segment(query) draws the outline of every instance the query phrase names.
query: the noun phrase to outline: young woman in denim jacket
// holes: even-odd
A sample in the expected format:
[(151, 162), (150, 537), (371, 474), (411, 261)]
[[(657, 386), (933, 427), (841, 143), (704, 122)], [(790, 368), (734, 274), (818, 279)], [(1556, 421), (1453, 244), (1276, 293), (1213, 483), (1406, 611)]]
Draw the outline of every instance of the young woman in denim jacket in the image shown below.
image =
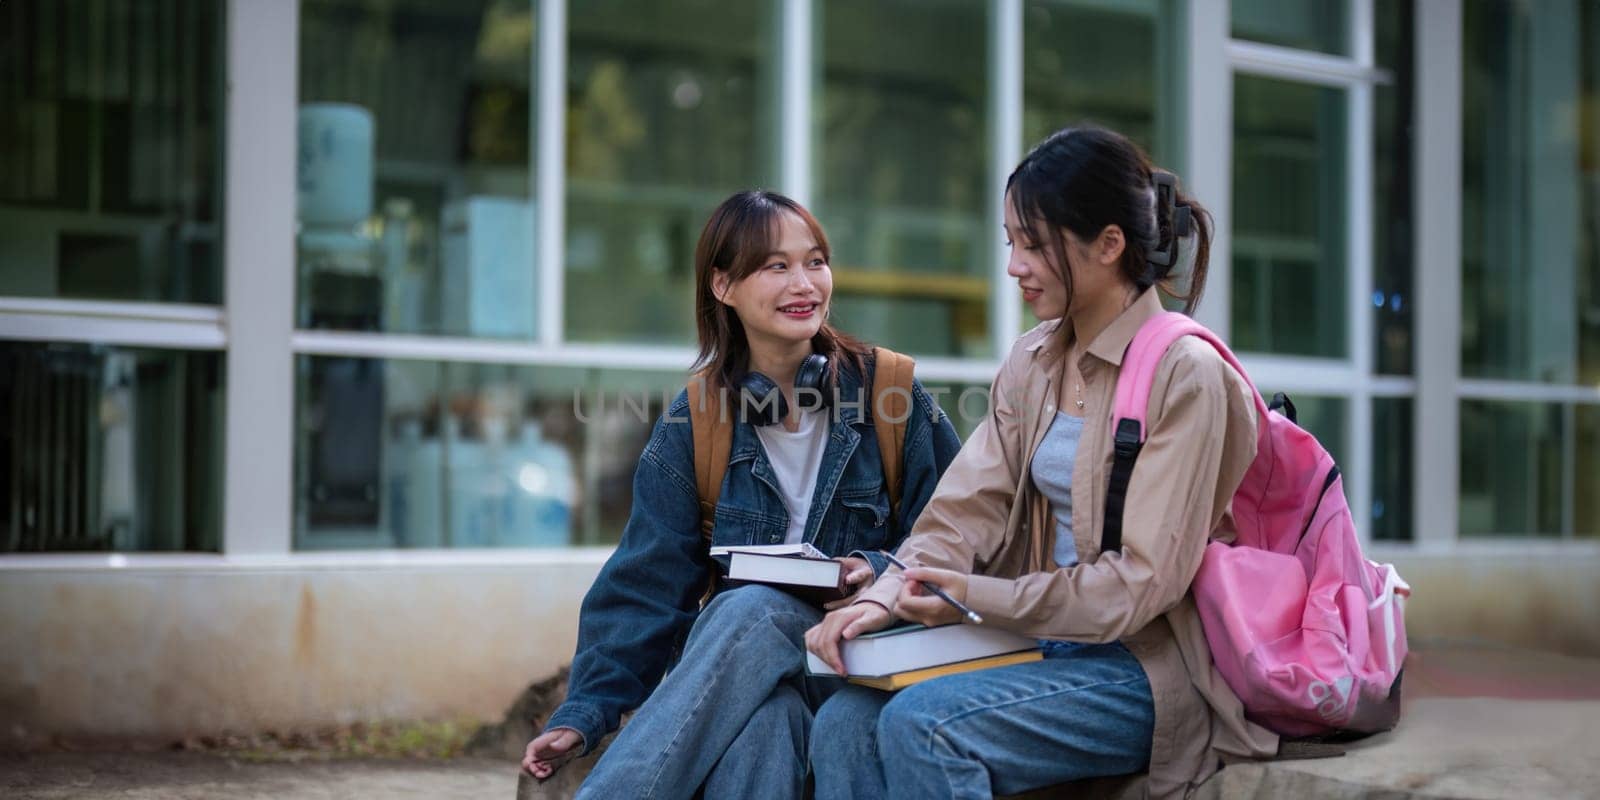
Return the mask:
[(1271, 756), (1278, 745), (1273, 734), (1245, 720), (1241, 704), (1215, 672), (1189, 588), (1210, 539), (1232, 537), (1229, 503), (1256, 451), (1257, 423), (1251, 388), (1208, 344), (1187, 337), (1166, 350), (1149, 393), (1148, 435), (1127, 488), (1120, 548), (1102, 553), (1101, 541), (1113, 447), (1111, 408), (1125, 350), (1142, 324), (1164, 310), (1156, 290), (1178, 274), (1176, 221), (1185, 209), (1196, 227), (1186, 291), (1191, 309), (1204, 284), (1211, 226), (1202, 207), (1175, 191), (1159, 203), (1156, 171), (1138, 146), (1108, 130), (1080, 127), (1055, 133), (1031, 151), (1008, 179), (1004, 226), (1012, 247), (1008, 270), (1042, 324), (1017, 340), (994, 382), (990, 415), (971, 435), (897, 556), (912, 569), (890, 571), (806, 636), (812, 651), (837, 666), (839, 641), (886, 626), (894, 616), (931, 625), (961, 621), (954, 609), (920, 588), (919, 581), (939, 586), (982, 616), (985, 624), (1041, 639), (1042, 661), (942, 677), (890, 694), (852, 685), (833, 695), (817, 713), (811, 750), (818, 798), (964, 798), (1016, 793), (1070, 781), (1145, 772), (1145, 796), (1182, 798), (1228, 759)]
[[(526, 750), (523, 767), (536, 778), (549, 778), (565, 759), (589, 751), (632, 709), (639, 710), (601, 757), (579, 795), (607, 798), (688, 797), (703, 788), (706, 797), (795, 797), (802, 791), (811, 714), (838, 681), (806, 679), (802, 633), (821, 619), (822, 611), (768, 586), (752, 585), (718, 593), (702, 611), (699, 604), (715, 569), (702, 536), (690, 420), (690, 394), (684, 391), (655, 426), (635, 473), (632, 513), (617, 547), (583, 602), (567, 698)], [(849, 581), (859, 584), (886, 567), (876, 550), (895, 547), (914, 523), (960, 443), (950, 422), (919, 384), (915, 383), (903, 454), (903, 487), (897, 515), (892, 517), (863, 377), (870, 374), (870, 348), (827, 324), (831, 285), (829, 242), (814, 217), (794, 201), (775, 193), (754, 191), (733, 195), (712, 213), (696, 249), (696, 298), (700, 359), (713, 384), (736, 390), (728, 406), (737, 409), (737, 388), (751, 371), (763, 373), (783, 389), (789, 414), (780, 424), (793, 433), (805, 414), (822, 414), (806, 421), (822, 451), (802, 529), (790, 507), (802, 501), (782, 481), (754, 421), (736, 412), (728, 465), (715, 514), (713, 540), (716, 545), (769, 544), (799, 538), (850, 565)], [(825, 355), (837, 401), (803, 413), (793, 385), (798, 366), (813, 353)], [(680, 644), (682, 657), (667, 671)]]

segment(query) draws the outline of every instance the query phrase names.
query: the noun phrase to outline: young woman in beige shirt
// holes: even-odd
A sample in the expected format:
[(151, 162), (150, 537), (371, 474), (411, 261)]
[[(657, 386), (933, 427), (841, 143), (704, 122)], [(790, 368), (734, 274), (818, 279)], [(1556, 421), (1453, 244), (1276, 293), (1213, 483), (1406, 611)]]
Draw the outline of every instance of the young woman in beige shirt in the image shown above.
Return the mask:
[[(818, 710), (809, 747), (818, 797), (987, 797), (1089, 778), (1149, 772), (1142, 791), (1154, 797), (1182, 797), (1218, 768), (1223, 758), (1269, 757), (1278, 747), (1273, 734), (1244, 720), (1241, 704), (1214, 672), (1189, 589), (1209, 539), (1233, 535), (1228, 503), (1255, 453), (1256, 421), (1250, 386), (1205, 343), (1183, 338), (1163, 357), (1150, 395), (1149, 434), (1127, 489), (1121, 548), (1099, 551), (1111, 454), (1110, 408), (1124, 352), (1142, 323), (1162, 311), (1157, 287), (1194, 305), (1204, 287), (1211, 232), (1205, 209), (1179, 192), (1161, 208), (1149, 157), (1125, 137), (1096, 127), (1058, 131), (1031, 151), (1008, 179), (1004, 225), (1012, 250), (1008, 270), (1042, 324), (1016, 341), (993, 384), (990, 414), (963, 446), (898, 555), (912, 569), (888, 571), (853, 604), (832, 613), (807, 633), (807, 647), (843, 673), (838, 644), (901, 619), (932, 625), (962, 621), (955, 609), (920, 588), (919, 581), (938, 586), (994, 625), (1040, 639), (1045, 660), (937, 678), (892, 694), (852, 685)], [(1176, 207), (1191, 213), (1196, 234), (1173, 259), (1150, 258), (1180, 244), (1173, 232)]]

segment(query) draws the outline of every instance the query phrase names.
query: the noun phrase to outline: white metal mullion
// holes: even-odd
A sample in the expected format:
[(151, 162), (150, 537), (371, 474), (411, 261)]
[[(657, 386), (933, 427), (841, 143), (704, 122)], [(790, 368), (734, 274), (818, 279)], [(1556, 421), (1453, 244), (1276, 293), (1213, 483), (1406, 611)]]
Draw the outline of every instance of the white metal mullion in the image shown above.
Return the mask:
[(116, 301), (90, 301), (48, 298), (0, 297), (0, 340), (48, 341), (199, 350), (220, 350), (228, 343), (223, 310), (218, 306)]
[(1350, 13), (1351, 58), (1356, 65), (1369, 70), (1376, 69), (1376, 47), (1375, 43), (1376, 29), (1374, 6), (1374, 0), (1348, 0)]
[[(590, 344), (570, 343), (555, 347), (520, 341), (315, 330), (295, 331), (291, 339), (295, 353), (309, 355), (529, 366), (553, 366), (640, 370), (685, 373), (696, 357), (693, 348), (622, 344)], [(919, 358), (917, 376), (929, 380), (989, 384), (999, 366), (993, 359)]]
[(293, 428), (295, 378), (290, 340), (295, 308), (296, 155), (299, 3), (276, 0), (228, 0), (226, 11), (226, 58), (229, 89), (226, 96), (223, 257), (228, 335), (225, 392), (222, 550), (228, 554), (284, 554), (291, 549)]
[(1580, 405), (1600, 405), (1600, 387), (1591, 386), (1477, 379), (1462, 379), (1457, 382), (1457, 395), (1462, 399)]
[(1438, 198), (1459, 198), (1462, 185), (1462, 0), (1417, 0), (1416, 18), (1427, 22), (1416, 26), (1415, 57), (1416, 85), (1428, 88), (1415, 95), (1415, 153), (1413, 184), (1427, 189), (1416, 194), (1413, 207), (1415, 284), (1428, 290), (1417, 292), (1414, 331), (1417, 390), (1413, 431), (1414, 542), (1422, 546), (1450, 547), (1459, 536), (1459, 388), (1461, 353), (1461, 203)]
[(1023, 12), (1021, 0), (1000, 0), (989, 7), (989, 104), (990, 111), (988, 232), (991, 243), (990, 304), (992, 350), (997, 357), (1004, 357), (1022, 327), (1022, 314), (1018, 296), (1011, 289), (1011, 279), (1006, 273), (1009, 255), (1001, 225), (1004, 218), (1004, 187), (1006, 179), (1021, 157), (1024, 92), (1023, 81)]
[(1303, 83), (1347, 87), (1362, 83), (1385, 82), (1391, 77), (1388, 73), (1369, 64), (1364, 65), (1353, 59), (1231, 39), (1226, 46), (1227, 59), (1236, 71)]
[(1413, 397), (1416, 393), (1416, 380), (1410, 377), (1400, 376), (1374, 375), (1369, 379), (1368, 390), (1371, 396), (1382, 398), (1394, 398)]
[(780, 182), (784, 192), (802, 205), (810, 207), (812, 199), (812, 154), (814, 137), (812, 111), (812, 79), (814, 68), (814, 10), (812, 0), (782, 0), (781, 9), (779, 59), (779, 103), (776, 111), (778, 135)]
[(163, 320), (140, 317), (125, 317), (0, 311), (0, 340), (48, 342), (63, 342), (199, 350), (221, 350), (227, 345), (228, 339), (220, 311), (210, 320)]
[(1274, 355), (1253, 353), (1236, 354), (1254, 382), (1265, 392), (1283, 391), (1289, 393), (1328, 395), (1343, 395), (1349, 393), (1351, 387), (1361, 380), (1361, 375), (1348, 360)]
[(538, 279), (538, 341), (545, 346), (557, 346), (564, 338), (565, 155), (567, 58), (567, 0), (529, 0), (538, 4), (537, 65), (537, 98), (531, 123), (534, 127), (536, 142), (533, 186), (537, 211), (535, 268)]
[(992, 360), (977, 360), (953, 358), (919, 357), (916, 361), (916, 374), (920, 380), (972, 384), (987, 388), (992, 382), (999, 369), (999, 362)]
[(1229, 10), (1226, 3), (1188, 2), (1183, 6), (1186, 60), (1182, 129), (1188, 132), (1183, 162), (1187, 171), (1182, 180), (1188, 191), (1210, 211), (1213, 219), (1213, 237), (1208, 270), (1208, 289), (1195, 313), (1196, 319), (1227, 340), (1231, 327), (1231, 235), (1233, 76), (1228, 63)]
[(0, 314), (8, 313), (132, 319), (155, 321), (218, 323), (223, 319), (223, 310), (220, 306), (132, 301), (101, 301), (46, 298), (0, 297)]

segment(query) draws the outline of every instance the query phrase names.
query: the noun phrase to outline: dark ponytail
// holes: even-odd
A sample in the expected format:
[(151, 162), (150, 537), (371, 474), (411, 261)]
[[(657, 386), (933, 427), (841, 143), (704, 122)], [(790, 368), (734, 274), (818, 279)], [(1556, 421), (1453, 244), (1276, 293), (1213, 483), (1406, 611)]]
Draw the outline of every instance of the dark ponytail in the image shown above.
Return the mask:
[[(1122, 273), (1142, 291), (1153, 285), (1169, 296), (1185, 301), (1185, 313), (1192, 313), (1204, 290), (1213, 231), (1210, 213), (1178, 187), (1176, 176), (1156, 168), (1142, 149), (1121, 134), (1099, 127), (1087, 126), (1060, 130), (1033, 148), (1008, 178), (1006, 188), (1018, 218), (1032, 240), (1042, 242), (1047, 231), (1052, 233), (1058, 271), (1070, 297), (1072, 286), (1061, 229), (1069, 230), (1080, 239), (1090, 242), (1113, 223), (1123, 231), (1126, 243), (1120, 265)], [(1179, 269), (1187, 260), (1192, 265), (1186, 270)], [(1162, 182), (1171, 187), (1169, 192), (1161, 189)]]

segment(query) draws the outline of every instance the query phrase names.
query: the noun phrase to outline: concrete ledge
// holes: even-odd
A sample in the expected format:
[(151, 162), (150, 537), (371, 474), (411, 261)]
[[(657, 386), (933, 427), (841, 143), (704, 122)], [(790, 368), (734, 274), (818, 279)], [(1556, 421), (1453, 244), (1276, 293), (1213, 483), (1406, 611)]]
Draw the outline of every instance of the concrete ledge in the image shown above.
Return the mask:
[(82, 742), (177, 738), (207, 733), (280, 729), (386, 719), (496, 718), (529, 682), (549, 675), (573, 657), (579, 604), (603, 559), (565, 559), (538, 563), (361, 563), (218, 565), (168, 563), (118, 569), (68, 567), (7, 571), (0, 585), (0, 749), (23, 748), (51, 738)]
[[(610, 550), (594, 548), (540, 551), (408, 551), (234, 556), (201, 554), (0, 556), (0, 751), (46, 740), (169, 740), (223, 732), (312, 727), (381, 719), (497, 718), (528, 683), (550, 676), (572, 657), (580, 602)], [(1406, 620), (1413, 644), (1444, 639), (1507, 643), (1511, 652), (1541, 650), (1600, 656), (1600, 550), (1568, 544), (1531, 543), (1462, 546), (1459, 553), (1374, 549), (1374, 557), (1395, 562), (1414, 590)], [(1446, 679), (1471, 684), (1476, 694), (1489, 694), (1499, 675), (1546, 669), (1551, 662), (1500, 665), (1504, 654), (1476, 655)]]

